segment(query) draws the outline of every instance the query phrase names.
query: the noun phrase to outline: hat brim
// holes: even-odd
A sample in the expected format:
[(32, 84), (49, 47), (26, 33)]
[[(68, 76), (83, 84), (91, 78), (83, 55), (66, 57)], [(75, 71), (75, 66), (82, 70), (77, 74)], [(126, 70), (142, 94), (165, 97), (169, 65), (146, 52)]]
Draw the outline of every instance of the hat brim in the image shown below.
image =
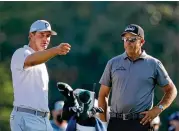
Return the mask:
[(130, 33), (137, 36), (138, 34), (132, 32), (126, 31), (128, 32), (123, 32), (121, 35), (122, 38), (126, 33)]
[(51, 32), (51, 35), (57, 35), (57, 33), (55, 31), (51, 30), (43, 29), (45, 30), (39, 30), (36, 32), (42, 32), (47, 31)]

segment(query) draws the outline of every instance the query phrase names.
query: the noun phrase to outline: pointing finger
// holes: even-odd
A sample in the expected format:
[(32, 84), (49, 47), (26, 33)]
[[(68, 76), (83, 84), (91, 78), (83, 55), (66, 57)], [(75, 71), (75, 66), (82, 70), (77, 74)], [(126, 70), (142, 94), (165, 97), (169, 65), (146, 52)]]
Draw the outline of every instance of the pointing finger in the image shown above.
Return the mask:
[(62, 43), (63, 46), (71, 47), (71, 45), (67, 43)]

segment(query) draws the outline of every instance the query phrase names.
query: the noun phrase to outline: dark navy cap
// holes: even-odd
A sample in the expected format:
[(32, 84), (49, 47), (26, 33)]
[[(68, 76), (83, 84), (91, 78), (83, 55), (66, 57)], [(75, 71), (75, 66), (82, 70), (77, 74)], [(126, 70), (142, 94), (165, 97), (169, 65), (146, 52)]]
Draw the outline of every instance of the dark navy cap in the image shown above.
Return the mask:
[(131, 24), (127, 26), (124, 31), (121, 35), (122, 37), (127, 33), (129, 33), (140, 36), (140, 37), (144, 38), (144, 30), (142, 29), (143, 28), (138, 25), (134, 24)]

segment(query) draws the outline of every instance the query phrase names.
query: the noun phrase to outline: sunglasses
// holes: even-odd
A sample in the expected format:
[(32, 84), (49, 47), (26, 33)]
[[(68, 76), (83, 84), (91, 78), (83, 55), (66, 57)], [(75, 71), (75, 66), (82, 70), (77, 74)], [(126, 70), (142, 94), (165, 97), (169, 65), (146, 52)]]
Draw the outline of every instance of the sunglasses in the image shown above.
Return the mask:
[(122, 37), (122, 39), (124, 42), (128, 42), (133, 43), (137, 41), (139, 39), (136, 37), (129, 37), (131, 38)]

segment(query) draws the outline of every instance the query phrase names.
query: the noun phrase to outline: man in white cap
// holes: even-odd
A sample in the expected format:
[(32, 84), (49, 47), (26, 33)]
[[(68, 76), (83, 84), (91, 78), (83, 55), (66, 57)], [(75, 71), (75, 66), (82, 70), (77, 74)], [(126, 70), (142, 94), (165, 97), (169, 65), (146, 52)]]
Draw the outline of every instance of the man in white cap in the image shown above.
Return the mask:
[(161, 127), (160, 117), (158, 116), (156, 117), (151, 121), (150, 125), (153, 130), (154, 131), (159, 131), (160, 125)]
[(50, 121), (53, 129), (53, 131), (66, 131), (67, 125), (67, 121), (65, 120), (63, 120), (62, 115), (63, 111), (64, 101), (57, 101), (56, 103), (55, 101), (54, 108), (52, 111), (53, 120)]
[(45, 63), (45, 62), (54, 57), (58, 55), (66, 55), (70, 50), (71, 46), (67, 43), (62, 43), (55, 47), (48, 49), (47, 48), (50, 42), (51, 35), (57, 35), (57, 33), (51, 29), (50, 23), (44, 20), (37, 20), (31, 25), (29, 33), (29, 44), (23, 47), (16, 50), (13, 55), (11, 61), (11, 66), (12, 78), (14, 93), (14, 100), (13, 104), (14, 108), (11, 114), (10, 121), (11, 131), (51, 131), (53, 130), (49, 121), (48, 116), (49, 111), (48, 104), (48, 84), (49, 78)]

